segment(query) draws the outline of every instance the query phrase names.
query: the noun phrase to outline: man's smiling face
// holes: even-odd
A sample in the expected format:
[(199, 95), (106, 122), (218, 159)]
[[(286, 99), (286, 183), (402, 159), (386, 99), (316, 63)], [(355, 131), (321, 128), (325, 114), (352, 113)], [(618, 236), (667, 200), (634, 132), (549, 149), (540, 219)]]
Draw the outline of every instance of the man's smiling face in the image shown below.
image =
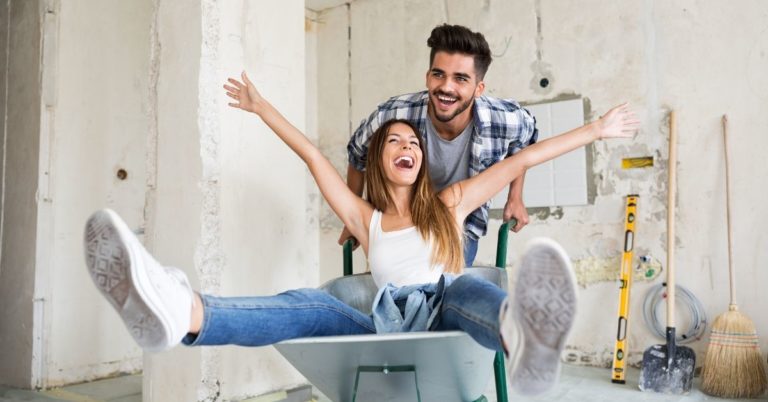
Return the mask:
[(435, 118), (441, 122), (446, 123), (463, 113), (471, 113), (470, 107), (475, 97), (482, 94), (484, 87), (484, 82), (477, 79), (473, 56), (460, 53), (449, 53), (440, 51), (435, 54), (431, 67), (426, 76), (426, 83), (429, 94), (430, 108)]

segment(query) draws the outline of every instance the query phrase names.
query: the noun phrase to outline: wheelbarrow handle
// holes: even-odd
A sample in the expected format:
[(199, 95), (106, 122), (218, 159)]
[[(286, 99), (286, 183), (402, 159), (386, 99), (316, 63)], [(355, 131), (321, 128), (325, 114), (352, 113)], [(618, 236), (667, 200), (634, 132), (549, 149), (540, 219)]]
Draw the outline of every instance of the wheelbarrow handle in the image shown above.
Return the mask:
[(498, 236), (496, 255), (496, 262), (495, 266), (499, 268), (505, 268), (506, 264), (507, 250), (508, 235), (511, 230), (517, 225), (517, 220), (513, 218), (501, 224), (499, 229)]
[(354, 249), (358, 243), (354, 237), (351, 237), (343, 243), (343, 275), (348, 276), (353, 274), (353, 260), (352, 255)]

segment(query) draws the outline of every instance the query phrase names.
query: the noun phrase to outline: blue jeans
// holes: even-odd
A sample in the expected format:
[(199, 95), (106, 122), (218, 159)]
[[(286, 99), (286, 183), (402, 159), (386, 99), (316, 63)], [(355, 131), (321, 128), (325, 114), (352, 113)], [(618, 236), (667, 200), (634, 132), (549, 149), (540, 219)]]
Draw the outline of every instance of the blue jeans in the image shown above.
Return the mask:
[(464, 237), (464, 253), (465, 267), (471, 267), (475, 259), (478, 250), (478, 246), (479, 240), (466, 235)]
[[(373, 334), (375, 330), (372, 317), (345, 304), (324, 291), (316, 289), (299, 289), (285, 292), (274, 296), (256, 297), (218, 297), (201, 295), (204, 308), (204, 320), (200, 331), (197, 335), (189, 334), (181, 341), (185, 344), (193, 346), (212, 345), (262, 346), (296, 338), (318, 336)], [(476, 341), (488, 349), (501, 351), (498, 316), (501, 304), (507, 294), (493, 283), (470, 275), (462, 275), (446, 288), (441, 309), (430, 330), (438, 331), (461, 330), (466, 332)]]

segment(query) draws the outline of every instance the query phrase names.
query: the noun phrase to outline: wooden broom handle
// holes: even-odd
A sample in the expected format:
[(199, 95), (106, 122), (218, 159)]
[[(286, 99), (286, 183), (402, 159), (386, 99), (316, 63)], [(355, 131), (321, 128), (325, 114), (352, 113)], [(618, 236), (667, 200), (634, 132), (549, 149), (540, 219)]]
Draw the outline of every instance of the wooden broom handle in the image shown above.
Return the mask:
[(677, 164), (676, 149), (677, 125), (675, 112), (671, 111), (669, 115), (669, 147), (668, 170), (668, 196), (667, 231), (667, 301), (666, 305), (667, 311), (667, 327), (675, 327), (675, 278), (674, 265), (675, 257), (674, 253), (675, 249), (675, 213), (676, 191), (676, 162)]
[(735, 310), (737, 303), (735, 294), (735, 276), (733, 256), (733, 246), (732, 241), (733, 237), (732, 226), (731, 189), (730, 190), (731, 174), (729, 167), (729, 153), (727, 129), (727, 116), (723, 114), (722, 121), (722, 129), (724, 145), (726, 178), (726, 195), (728, 250), (729, 282), (730, 286), (730, 303), (729, 310)]

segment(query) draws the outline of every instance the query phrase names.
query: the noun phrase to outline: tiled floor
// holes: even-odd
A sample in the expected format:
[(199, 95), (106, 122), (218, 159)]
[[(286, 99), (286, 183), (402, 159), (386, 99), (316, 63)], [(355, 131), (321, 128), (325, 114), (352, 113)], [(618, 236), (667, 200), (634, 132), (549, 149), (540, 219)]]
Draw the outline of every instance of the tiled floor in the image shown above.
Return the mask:
[[(571, 366), (564, 366), (561, 379), (554, 389), (540, 396), (533, 398), (523, 398), (510, 395), (510, 401), (545, 401), (614, 402), (619, 401), (624, 402), (657, 401), (661, 402), (716, 401), (734, 401), (734, 399), (724, 399), (712, 397), (702, 393), (699, 389), (700, 379), (695, 377), (692, 392), (688, 395), (680, 396), (641, 392), (638, 387), (639, 370), (631, 369), (627, 372), (627, 383), (623, 385), (613, 384), (610, 380), (610, 370), (606, 369)], [(768, 400), (768, 395), (764, 395), (762, 400)]]
[(139, 374), (74, 385), (40, 392), (12, 389), (0, 386), (0, 402), (21, 401), (42, 402), (67, 401), (90, 402), (141, 402), (142, 378)]
[[(689, 395), (679, 396), (639, 392), (637, 386), (638, 370), (630, 370), (627, 375), (628, 380), (626, 385), (611, 384), (609, 370), (605, 369), (565, 366), (559, 383), (553, 390), (533, 398), (510, 395), (510, 401), (536, 401), (613, 402), (617, 401), (626, 402), (654, 401), (665, 402), (712, 401), (727, 401), (727, 399), (714, 398), (701, 393), (698, 389), (700, 379), (695, 379), (694, 388)], [(126, 376), (118, 378), (99, 381), (40, 392), (18, 390), (0, 387), (0, 402), (13, 401), (50, 402), (61, 401), (102, 402), (141, 402), (141, 376)], [(284, 399), (275, 395), (268, 395), (248, 400), (254, 402), (276, 402)], [(496, 401), (494, 387), (491, 383), (486, 394), (490, 402)], [(321, 395), (317, 395), (315, 401), (320, 402), (329, 402)], [(768, 401), (768, 393), (758, 400)], [(299, 402), (289, 398), (285, 401)]]

